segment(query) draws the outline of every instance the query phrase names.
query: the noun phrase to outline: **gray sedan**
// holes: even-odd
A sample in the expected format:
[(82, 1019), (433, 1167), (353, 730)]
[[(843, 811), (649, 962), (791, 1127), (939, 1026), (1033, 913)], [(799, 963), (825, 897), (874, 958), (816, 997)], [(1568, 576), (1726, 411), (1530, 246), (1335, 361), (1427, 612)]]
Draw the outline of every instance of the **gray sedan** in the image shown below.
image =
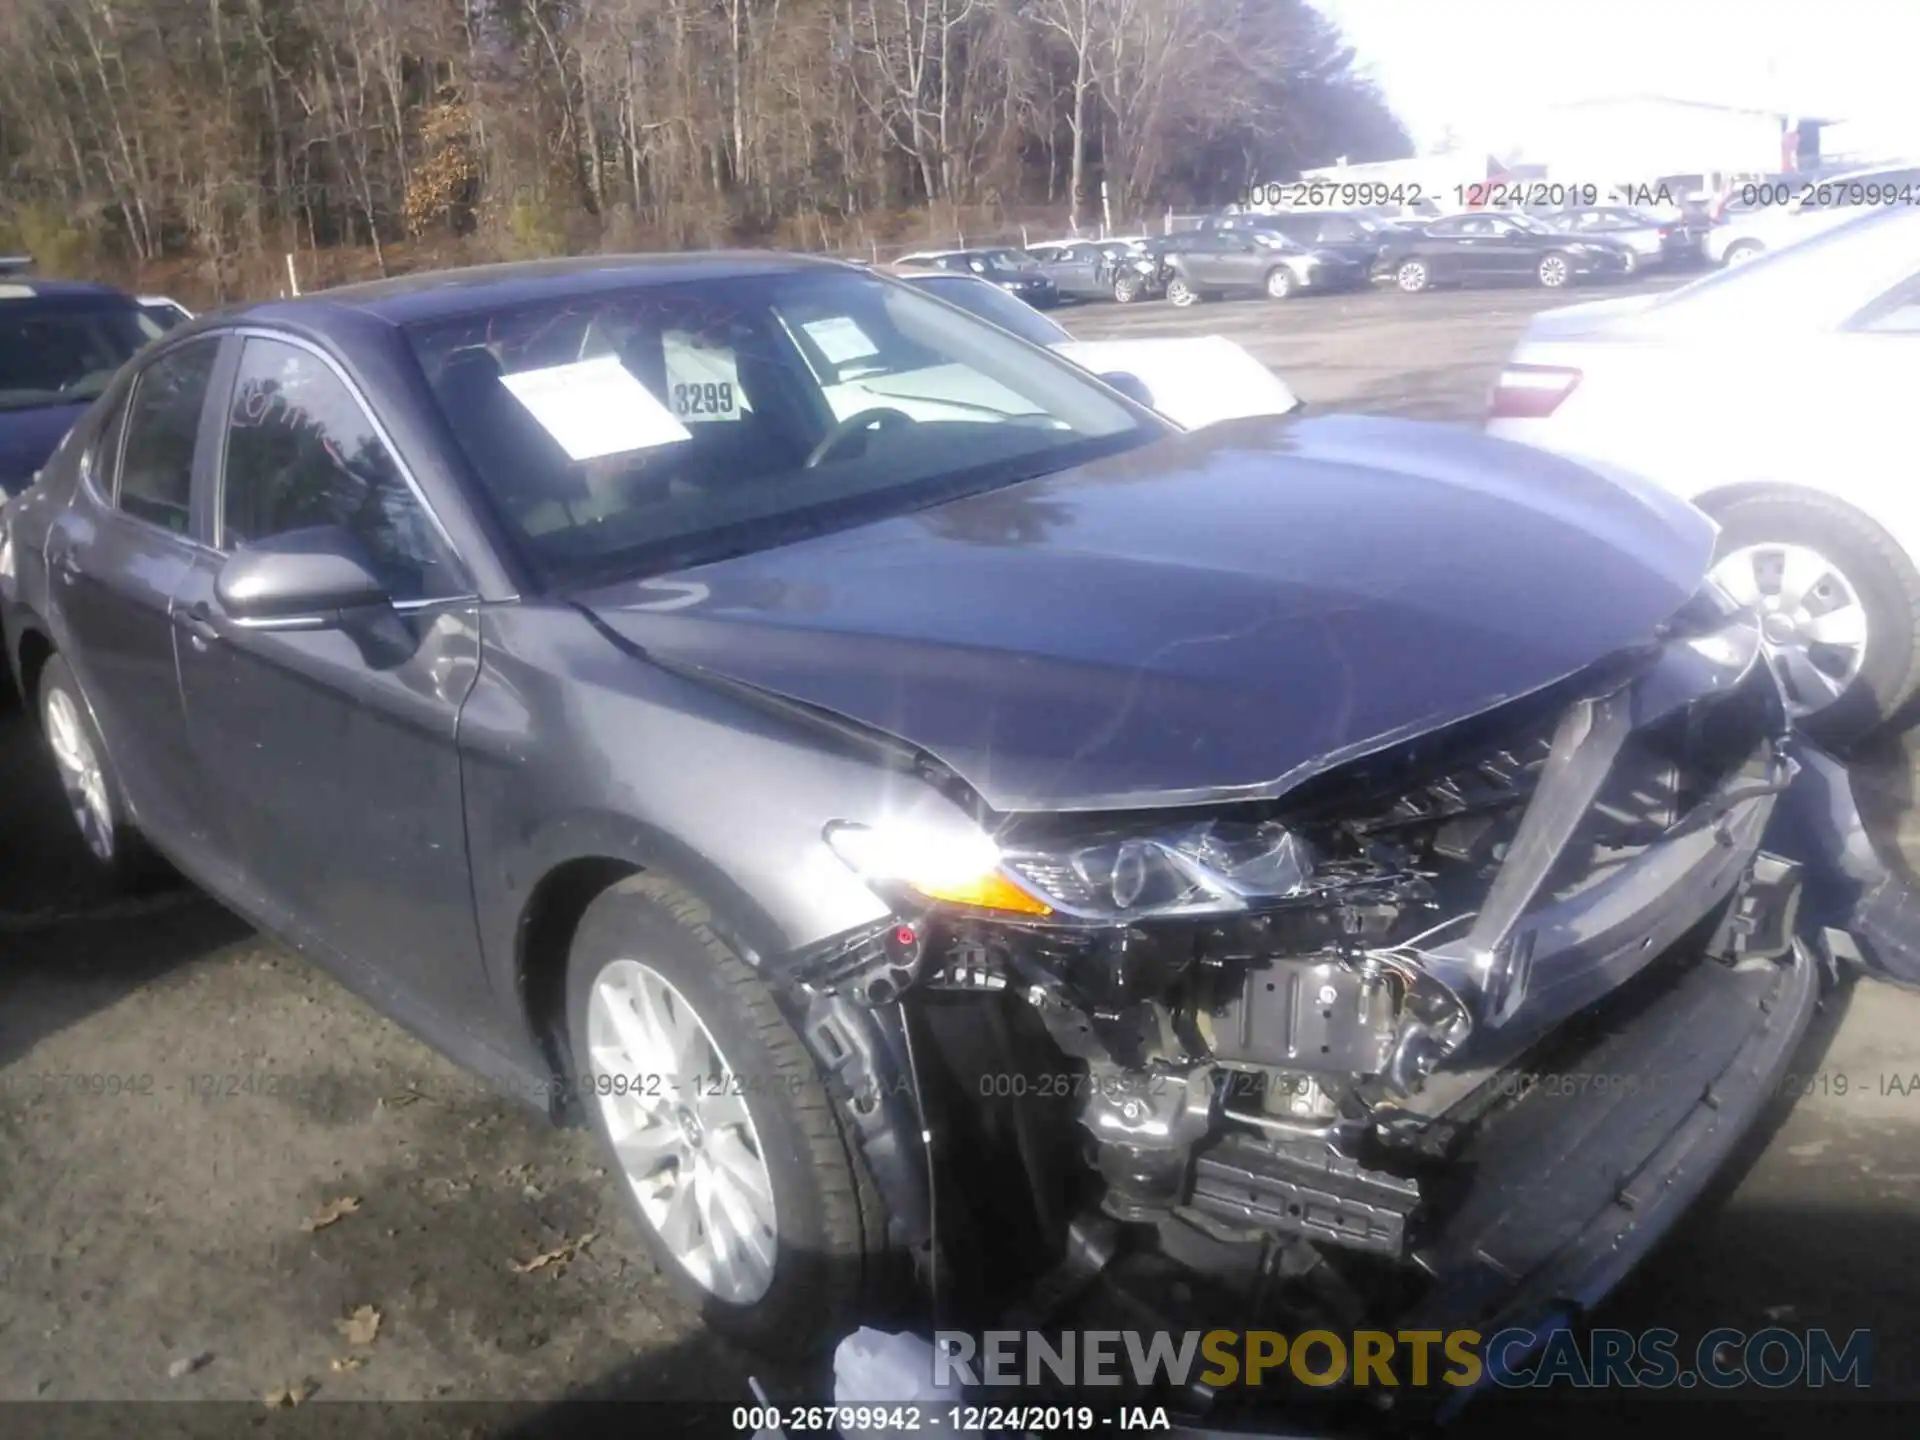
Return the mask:
[[(827, 261), (735, 254), (561, 261), (382, 282), (187, 322), (135, 357), (0, 520), (0, 626), (92, 855), (127, 871), (148, 847), (439, 1046), (554, 1115), (591, 1124), (637, 1235), (711, 1325), (764, 1349), (819, 1349), (892, 1302), (975, 1329), (1019, 1304), (1070, 1330), (1122, 1301), (1152, 1329), (1204, 1330), (1220, 1316), (1296, 1334), (1355, 1301), (1384, 1329), (1541, 1326), (1542, 1305), (1591, 1305), (1669, 1228), (1774, 1095), (1819, 997), (1854, 873), (1827, 868), (1852, 821), (1830, 761), (1791, 737), (1749, 618), (1706, 581), (1714, 527), (1678, 498), (1466, 431), (1357, 417), (1246, 418), (1183, 434), (1075, 364), (887, 276)], [(1618, 1086), (1533, 1086), (1543, 1055), (1568, 1076), (1623, 1076)]]

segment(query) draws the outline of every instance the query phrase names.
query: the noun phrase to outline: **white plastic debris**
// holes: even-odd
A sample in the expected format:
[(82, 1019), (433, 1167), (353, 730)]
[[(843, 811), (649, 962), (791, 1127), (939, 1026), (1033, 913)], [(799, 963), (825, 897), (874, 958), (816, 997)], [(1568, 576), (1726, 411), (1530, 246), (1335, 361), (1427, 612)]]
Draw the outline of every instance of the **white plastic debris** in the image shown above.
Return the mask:
[[(912, 1333), (888, 1333), (864, 1326), (841, 1341), (834, 1354), (834, 1399), (836, 1405), (915, 1406), (958, 1404), (965, 1398), (958, 1384), (936, 1385), (933, 1380), (935, 1353), (930, 1341)], [(861, 1432), (863, 1440), (890, 1440), (899, 1432), (891, 1428)]]

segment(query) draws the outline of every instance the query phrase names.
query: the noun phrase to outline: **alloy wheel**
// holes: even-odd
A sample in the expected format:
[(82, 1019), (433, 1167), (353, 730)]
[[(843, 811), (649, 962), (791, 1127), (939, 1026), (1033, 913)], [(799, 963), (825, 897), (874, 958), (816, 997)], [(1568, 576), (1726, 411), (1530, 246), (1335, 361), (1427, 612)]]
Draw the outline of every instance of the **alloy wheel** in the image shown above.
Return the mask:
[(1267, 277), (1266, 290), (1269, 297), (1276, 300), (1288, 298), (1294, 287), (1293, 278), (1290, 272), (1283, 268), (1277, 268)]
[(1565, 284), (1568, 277), (1568, 265), (1563, 257), (1556, 255), (1548, 255), (1541, 260), (1539, 268), (1539, 279), (1545, 288), (1560, 288)]
[(1138, 297), (1140, 285), (1138, 278), (1131, 275), (1122, 275), (1113, 282), (1113, 298), (1117, 303), (1126, 304), (1131, 303)]
[(1428, 281), (1428, 272), (1424, 265), (1416, 261), (1409, 261), (1400, 266), (1396, 274), (1396, 282), (1400, 290), (1407, 293), (1414, 293), (1425, 289)]
[(1176, 306), (1185, 307), (1193, 304), (1199, 299), (1198, 294), (1184, 278), (1176, 276), (1168, 284), (1166, 293), (1169, 301)]
[(1821, 711), (1835, 703), (1856, 682), (1866, 657), (1870, 632), (1867, 612), (1856, 589), (1843, 572), (1815, 550), (1795, 543), (1761, 543), (1733, 550), (1715, 564), (1710, 577), (1734, 601), (1753, 610), (1759, 621), (1762, 653), (1778, 679), (1788, 711), (1799, 718)]
[(114, 827), (112, 807), (103, 764), (72, 696), (64, 688), (49, 688), (44, 704), (45, 731), (73, 817), (90, 852), (100, 861), (109, 862), (114, 858)]
[(698, 1014), (676, 987), (650, 965), (623, 958), (606, 964), (594, 980), (587, 1011), (590, 1083), (615, 1154), (646, 1221), (687, 1274), (705, 1290), (732, 1304), (749, 1305), (764, 1297), (772, 1283), (779, 1236), (771, 1176), (740, 1080)]

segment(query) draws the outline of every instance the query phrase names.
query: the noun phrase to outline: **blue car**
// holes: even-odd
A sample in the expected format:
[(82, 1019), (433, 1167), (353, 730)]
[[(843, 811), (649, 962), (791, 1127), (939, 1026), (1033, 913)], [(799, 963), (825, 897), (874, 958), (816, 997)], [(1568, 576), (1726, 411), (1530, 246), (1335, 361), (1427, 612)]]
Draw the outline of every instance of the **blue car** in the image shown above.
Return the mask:
[(106, 286), (46, 280), (13, 274), (0, 269), (0, 497), (9, 497), (25, 489), (71, 427), (130, 357), (164, 330), (132, 297)]

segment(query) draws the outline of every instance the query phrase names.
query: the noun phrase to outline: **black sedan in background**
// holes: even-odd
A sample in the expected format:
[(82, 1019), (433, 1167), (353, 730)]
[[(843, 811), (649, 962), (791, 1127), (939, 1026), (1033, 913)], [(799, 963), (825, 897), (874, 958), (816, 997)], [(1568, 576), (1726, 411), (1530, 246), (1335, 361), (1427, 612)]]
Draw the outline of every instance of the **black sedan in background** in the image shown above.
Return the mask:
[(1390, 280), (1402, 292), (1415, 293), (1440, 284), (1484, 284), (1529, 283), (1556, 290), (1583, 279), (1613, 279), (1631, 273), (1628, 247), (1602, 236), (1578, 236), (1561, 233), (1527, 215), (1515, 213), (1471, 212), (1433, 221), (1416, 232), (1392, 239), (1382, 250), (1373, 267), (1374, 278)]
[(1232, 231), (1257, 230), (1279, 235), (1305, 248), (1350, 263), (1370, 268), (1380, 251), (1396, 233), (1390, 226), (1358, 212), (1326, 211), (1297, 211), (1276, 213), (1247, 213), (1225, 216), (1214, 222), (1214, 228)]
[(1038, 309), (1051, 308), (1060, 303), (1061, 292), (1054, 279), (1020, 251), (1004, 248), (918, 252), (901, 258), (899, 264), (928, 266), (977, 275)]

